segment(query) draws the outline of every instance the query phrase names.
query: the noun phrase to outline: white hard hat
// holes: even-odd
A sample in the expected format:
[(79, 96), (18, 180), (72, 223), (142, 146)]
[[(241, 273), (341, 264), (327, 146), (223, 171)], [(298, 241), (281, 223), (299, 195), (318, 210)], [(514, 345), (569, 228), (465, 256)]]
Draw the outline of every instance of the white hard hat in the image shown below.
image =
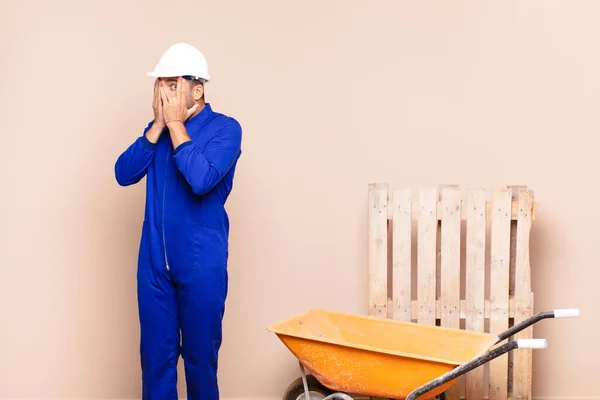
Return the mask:
[(204, 55), (194, 47), (186, 43), (176, 43), (171, 46), (162, 54), (154, 71), (147, 74), (148, 76), (157, 77), (169, 77), (190, 76), (208, 81), (210, 80), (207, 61)]

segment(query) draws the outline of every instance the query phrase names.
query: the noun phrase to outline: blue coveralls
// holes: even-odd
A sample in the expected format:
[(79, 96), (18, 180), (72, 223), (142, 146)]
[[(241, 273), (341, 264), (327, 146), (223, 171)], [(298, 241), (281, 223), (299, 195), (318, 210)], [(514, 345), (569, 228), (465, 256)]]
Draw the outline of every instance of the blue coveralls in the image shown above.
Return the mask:
[(218, 400), (217, 369), (219, 351), (222, 339), (222, 323), (228, 287), (228, 253), (229, 220), (224, 206), (232, 187), (235, 169), (241, 153), (242, 128), (235, 119), (213, 111), (209, 103), (200, 113), (186, 122), (185, 126), (192, 141), (184, 143), (174, 150), (168, 130), (164, 131), (156, 145), (147, 140), (145, 133), (152, 127), (152, 122), (144, 129), (144, 133), (121, 154), (115, 165), (116, 181), (123, 186), (135, 184), (146, 176), (146, 203), (137, 268), (139, 318), (141, 327), (140, 350), (142, 374), (142, 398), (150, 400), (177, 399), (177, 363), (180, 353), (184, 361), (188, 399)]

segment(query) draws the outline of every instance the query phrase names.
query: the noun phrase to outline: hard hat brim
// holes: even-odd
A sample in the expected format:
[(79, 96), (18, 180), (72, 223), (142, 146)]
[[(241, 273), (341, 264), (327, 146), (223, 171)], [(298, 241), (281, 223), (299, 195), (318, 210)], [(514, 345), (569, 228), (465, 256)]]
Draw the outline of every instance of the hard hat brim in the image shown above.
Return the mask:
[[(161, 74), (154, 72), (149, 72), (148, 71), (147, 76), (158, 78), (173, 78), (181, 76), (185, 76), (183, 75), (177, 75)], [(210, 81), (210, 78), (208, 77), (199, 77), (207, 82)]]

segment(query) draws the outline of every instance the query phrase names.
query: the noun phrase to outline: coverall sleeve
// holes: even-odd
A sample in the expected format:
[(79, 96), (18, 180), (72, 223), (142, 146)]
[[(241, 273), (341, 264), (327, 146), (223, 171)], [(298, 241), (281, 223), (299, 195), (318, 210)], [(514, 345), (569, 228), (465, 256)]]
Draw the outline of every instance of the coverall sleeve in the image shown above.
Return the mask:
[(115, 176), (119, 185), (124, 186), (128, 186), (137, 183), (146, 175), (148, 167), (152, 161), (155, 153), (156, 144), (151, 142), (147, 139), (146, 134), (154, 122), (150, 122), (144, 130), (143, 134), (134, 141), (118, 158), (115, 165)]
[(200, 149), (194, 142), (188, 141), (178, 146), (174, 155), (176, 165), (196, 195), (202, 195), (208, 192), (217, 185), (233, 165), (241, 153), (241, 149), (242, 129), (239, 123), (234, 119), (230, 118), (208, 143), (205, 149)]

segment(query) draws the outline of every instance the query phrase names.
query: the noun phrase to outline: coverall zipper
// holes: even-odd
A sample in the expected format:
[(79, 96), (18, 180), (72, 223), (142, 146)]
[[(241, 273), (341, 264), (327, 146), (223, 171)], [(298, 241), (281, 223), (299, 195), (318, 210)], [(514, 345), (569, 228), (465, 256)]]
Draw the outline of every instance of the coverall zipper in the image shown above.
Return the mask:
[(165, 172), (163, 189), (162, 210), (162, 222), (163, 244), (165, 260), (166, 268), (169, 271), (170, 269), (168, 262), (166, 246), (165, 230), (165, 206), (166, 188), (168, 168), (168, 159), (169, 155), (167, 149), (167, 153), (165, 167)]

